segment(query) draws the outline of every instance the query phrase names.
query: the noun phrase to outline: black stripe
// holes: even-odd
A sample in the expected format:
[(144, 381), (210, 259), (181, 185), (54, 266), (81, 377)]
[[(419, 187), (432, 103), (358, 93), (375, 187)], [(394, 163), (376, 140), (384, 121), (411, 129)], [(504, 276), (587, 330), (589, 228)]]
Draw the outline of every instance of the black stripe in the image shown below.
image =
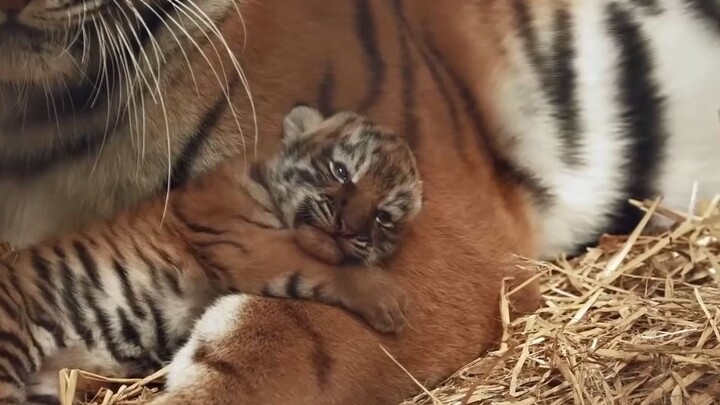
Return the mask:
[(57, 397), (50, 395), (30, 395), (26, 398), (29, 405), (35, 404), (48, 405), (60, 405), (60, 401)]
[(112, 321), (107, 313), (102, 310), (93, 291), (88, 283), (82, 283), (84, 299), (94, 314), (104, 342), (108, 351), (115, 360), (120, 362), (127, 361), (138, 361), (139, 358), (129, 356), (122, 352), (113, 335), (112, 326)]
[(14, 396), (4, 397), (0, 398), (0, 405), (17, 405), (17, 404), (22, 402), (22, 401), (19, 397), (12, 395)]
[(169, 360), (172, 356), (174, 351), (174, 347), (171, 347), (165, 328), (165, 320), (156, 302), (148, 295), (144, 293), (144, 300), (147, 304), (149, 308), (154, 327), (156, 342), (156, 346), (158, 349), (158, 356), (164, 361)]
[(374, 105), (380, 95), (382, 85), (385, 79), (385, 73), (386, 67), (379, 49), (375, 23), (368, 0), (355, 0), (355, 22), (356, 34), (365, 53), (368, 70), (368, 87), (365, 97), (361, 102), (357, 109), (359, 112), (364, 113)]
[(139, 29), (135, 29), (136, 41), (129, 41), (132, 53), (136, 55), (140, 54), (141, 50), (147, 47), (151, 38), (156, 38), (158, 30), (167, 23), (163, 22), (172, 18), (176, 8), (172, 2), (181, 2), (185, 0), (168, 0), (155, 3), (149, 6), (144, 6), (136, 7), (140, 14), (144, 24), (138, 24)]
[(84, 134), (68, 139), (59, 136), (58, 139), (63, 139), (63, 142), (54, 142), (52, 147), (40, 153), (34, 154), (21, 154), (18, 156), (0, 158), (0, 177), (11, 177), (15, 179), (37, 176), (57, 166), (76, 160), (90, 156), (94, 156), (101, 145), (114, 135), (114, 131), (103, 132)]
[[(30, 343), (33, 347), (38, 353), (39, 354), (39, 358), (42, 359), (46, 358), (46, 354), (44, 350), (33, 334), (29, 334), (29, 339)], [(39, 368), (38, 364), (33, 365), (37, 368)]]
[(223, 275), (230, 274), (232, 270), (228, 267), (217, 262), (204, 252), (198, 249), (193, 246), (189, 246), (189, 253), (203, 270), (205, 275), (209, 277), (213, 282), (217, 282), (221, 280)]
[(268, 286), (264, 286), (260, 293), (261, 296), (272, 297), (276, 297), (276, 294), (272, 293), (272, 292)]
[[(17, 375), (24, 380), (28, 374), (34, 372), (35, 368), (33, 362), (30, 358), (30, 347), (12, 333), (4, 332), (0, 331), (0, 339), (3, 343), (3, 347), (0, 347), (0, 359), (5, 359), (15, 371), (22, 371)], [(14, 353), (6, 349), (10, 347), (14, 348)]]
[(638, 7), (640, 7), (643, 11), (649, 15), (657, 15), (661, 14), (664, 10), (662, 6), (658, 2), (658, 0), (631, 0), (631, 3)]
[(5, 284), (5, 279), (0, 282), (0, 305), (7, 314), (8, 318), (13, 319), (18, 319), (17, 313), (21, 310), (19, 304), (13, 299), (13, 295)]
[[(53, 319), (49, 317), (57, 317), (57, 314), (52, 314), (45, 312), (41, 313), (39, 317), (30, 316), (31, 321), (36, 325), (46, 330), (53, 337), (55, 344), (58, 348), (62, 348), (67, 347), (66, 340), (65, 332), (63, 327)], [(43, 310), (42, 308), (39, 310)]]
[(135, 325), (132, 324), (125, 311), (121, 308), (117, 308), (117, 316), (120, 322), (120, 326), (122, 335), (126, 343), (130, 343), (136, 346), (137, 348), (142, 349), (143, 345), (142, 344), (140, 333)]
[(182, 211), (178, 205), (177, 200), (173, 200), (171, 204), (171, 208), (173, 209), (173, 212), (179, 221), (187, 228), (191, 231), (197, 233), (203, 233), (216, 236), (221, 235), (226, 232), (222, 230), (215, 229), (206, 225), (196, 223), (190, 220)]
[(116, 240), (109, 235), (103, 232), (102, 234), (101, 234), (104, 241), (109, 245), (112, 250), (115, 257), (120, 260), (124, 260), (124, 256), (120, 251), (117, 245)]
[(53, 248), (53, 251), (57, 256), (60, 260), (64, 262), (66, 260), (67, 256), (64, 250), (59, 245), (55, 245)]
[(540, 52), (539, 44), (536, 33), (533, 26), (533, 20), (528, 7), (527, 0), (513, 0), (512, 4), (517, 21), (516, 22), (525, 52), (531, 65), (535, 71), (543, 71), (546, 64), (543, 56)]
[(180, 286), (180, 284), (176, 277), (174, 276), (174, 272), (168, 271), (161, 271), (166, 283), (174, 294), (179, 297), (183, 295), (183, 292)]
[(295, 299), (300, 298), (300, 292), (299, 288), (300, 278), (300, 273), (295, 271), (289, 278), (286, 285), (286, 296)]
[[(14, 267), (7, 263), (0, 261), (0, 266), (5, 267), (9, 276), (6, 280), (9, 281), (10, 285), (19, 296), (21, 301), (22, 307), (27, 308), (31, 308), (25, 296), (25, 291), (19, 281), (17, 275), (17, 271)], [(10, 297), (12, 296), (9, 291), (5, 291), (6, 296)], [(5, 284), (0, 284), (0, 288), (6, 289)]]
[(100, 245), (93, 235), (90, 234), (85, 231), (81, 231), (80, 234), (85, 242), (90, 245), (90, 249), (92, 250), (94, 248), (99, 249)]
[(548, 90), (550, 102), (555, 107), (555, 117), (558, 122), (563, 148), (562, 158), (568, 166), (576, 166), (581, 164), (579, 153), (580, 148), (577, 97), (576, 93), (577, 87), (577, 74), (573, 65), (576, 56), (573, 38), (573, 22), (572, 17), (568, 11), (563, 9), (558, 9), (555, 14), (554, 28), (555, 36), (553, 43), (550, 71), (545, 73), (548, 77)]
[[(15, 287), (11, 280), (0, 280), (0, 295), (1, 295), (10, 300), (12, 304), (19, 307), (19, 303), (13, 298), (13, 294), (10, 292), (11, 288), (19, 294), (23, 292)], [(4, 266), (8, 271), (13, 271), (11, 267), (0, 262), (0, 265)], [(6, 285), (7, 282), (11, 286)]]
[(317, 104), (319, 110), (323, 116), (327, 117), (335, 113), (333, 105), (334, 94), (336, 83), (334, 70), (331, 63), (328, 62), (318, 90)]
[(573, 40), (573, 24), (572, 17), (566, 9), (556, 9), (554, 17), (553, 38), (550, 57), (546, 58), (541, 52), (540, 44), (533, 26), (533, 20), (528, 7), (527, 0), (512, 0), (517, 20), (517, 28), (530, 64), (538, 75), (540, 83), (548, 103), (554, 107), (555, 111), (553, 115), (558, 124), (563, 148), (562, 159), (567, 165), (572, 167), (581, 164), (579, 153), (580, 142), (578, 138), (579, 132), (578, 112), (576, 90), (576, 72), (573, 65), (575, 58), (575, 52)]
[[(5, 311), (8, 318), (13, 319), (18, 319), (18, 308), (16, 308), (15, 303), (11, 301), (9, 296), (6, 297), (7, 292), (3, 291), (0, 295), (0, 307)], [(5, 290), (4, 288), (3, 286), (3, 290)]]
[(77, 288), (77, 279), (65, 262), (61, 262), (60, 267), (60, 275), (62, 279), (63, 297), (67, 313), (71, 323), (75, 331), (89, 348), (94, 347), (95, 342), (92, 331), (88, 328), (85, 311), (78, 300), (80, 293)]
[[(214, 104), (205, 114), (202, 120), (194, 133), (185, 144), (182, 150), (179, 154), (174, 164), (171, 172), (170, 183), (171, 188), (176, 188), (185, 183), (191, 177), (194, 164), (197, 158), (218, 124), (219, 121), (230, 105), (223, 91)], [(228, 87), (228, 93), (232, 95), (236, 87), (240, 83), (239, 77), (235, 76), (231, 80)], [(163, 189), (167, 189), (166, 183)]]
[(398, 29), (401, 63), (400, 70), (402, 86), (403, 111), (405, 126), (404, 132), (405, 138), (412, 149), (415, 150), (418, 148), (419, 135), (418, 137), (418, 121), (415, 113), (416, 85), (415, 68), (411, 51), (408, 31), (402, 6), (402, 0), (393, 0), (393, 9)]
[(127, 235), (122, 235), (112, 226), (108, 227), (107, 226), (106, 230), (110, 235), (114, 237), (115, 238), (109, 238), (115, 240), (120, 241), (124, 240), (124, 236), (126, 236)]
[(302, 168), (293, 167), (288, 169), (287, 171), (283, 172), (283, 177), (289, 182), (298, 178), (301, 182), (310, 184), (317, 185), (318, 181), (315, 172)]
[(24, 381), (14, 372), (10, 370), (2, 363), (0, 363), (0, 383), (5, 383), (12, 384), (16, 385), (20, 387), (24, 386)]
[(58, 304), (56, 293), (56, 289), (53, 284), (54, 277), (50, 268), (50, 263), (42, 257), (37, 249), (31, 249), (31, 265), (36, 274), (36, 286), (41, 292), (43, 297), (52, 308), (57, 308)]
[(4, 344), (5, 347), (11, 346), (18, 352), (25, 356), (28, 364), (32, 363), (30, 360), (30, 350), (28, 345), (24, 342), (15, 334), (3, 331), (0, 331), (0, 339)]
[(312, 299), (320, 302), (324, 302), (326, 299), (323, 291), (325, 286), (321, 284), (317, 284), (313, 289), (312, 292)]
[(631, 198), (640, 200), (654, 198), (656, 193), (655, 186), (656, 176), (663, 160), (666, 135), (663, 125), (664, 101), (653, 78), (653, 65), (650, 47), (639, 26), (627, 10), (615, 3), (610, 3), (606, 10), (606, 23), (619, 51), (617, 93), (617, 100), (622, 108), (621, 117), (624, 137), (629, 141), (624, 171), (628, 177), (624, 189), (624, 193), (617, 203), (617, 218), (610, 231), (614, 233), (625, 234), (631, 232), (643, 214), (626, 201)]
[[(427, 67), (433, 81), (436, 85), (443, 99), (443, 103), (447, 106), (453, 128), (455, 140), (458, 150), (464, 150), (465, 148), (460, 137), (461, 132), (461, 128), (459, 115), (455, 101), (452, 95), (440, 73), (432, 54), (426, 51), (422, 51), (421, 55)], [(467, 159), (466, 154), (465, 157)]]
[[(105, 125), (100, 130), (83, 133), (78, 133), (71, 137), (60, 136), (55, 139), (63, 141), (46, 144), (47, 148), (40, 153), (28, 153), (4, 155), (0, 158), (0, 176), (25, 177), (34, 176), (51, 169), (56, 166), (80, 158), (95, 155), (101, 144), (115, 133), (106, 130)], [(71, 85), (67, 86), (64, 92), (55, 93), (57, 116), (77, 116), (85, 112), (90, 113), (101, 105), (106, 108), (104, 104), (92, 103), (99, 98), (104, 98), (102, 91), (106, 90), (105, 81), (101, 85), (97, 85), (99, 77), (85, 80), (77, 86)], [(22, 136), (28, 127), (39, 128), (47, 127), (56, 132), (56, 114), (41, 113), (33, 114), (28, 111), (28, 115), (21, 115), (16, 121), (9, 124), (5, 133)], [(107, 125), (110, 130), (117, 126)], [(78, 45), (80, 37), (73, 45)], [(74, 49), (84, 49), (77, 46)]]
[(166, 251), (160, 246), (156, 246), (155, 245), (154, 250), (156, 253), (164, 263), (177, 267), (182, 267), (182, 264), (178, 263), (171, 254)]
[(494, 169), (498, 176), (503, 177), (511, 183), (518, 184), (528, 189), (536, 203), (546, 205), (552, 197), (547, 188), (543, 186), (537, 178), (527, 170), (515, 165), (502, 155), (488, 137), (490, 133), (485, 124), (485, 120), (478, 109), (475, 97), (464, 82), (444, 61), (439, 51), (435, 46), (431, 38), (426, 34), (426, 44), (436, 60), (451, 80), (459, 95), (466, 114), (474, 130), (476, 142), (480, 150), (490, 159)]
[(701, 18), (720, 34), (720, 3), (716, 0), (685, 0), (685, 2), (688, 6), (697, 16)]
[(470, 159), (463, 141), (460, 119), (456, 103), (451, 91), (448, 87), (446, 82), (439, 70), (438, 63), (431, 52), (427, 50), (426, 46), (417, 40), (410, 26), (405, 21), (405, 26), (410, 40), (418, 51), (425, 65), (443, 100), (443, 104), (447, 107), (452, 126), (452, 134), (454, 143), (461, 160), (466, 165), (470, 163)]
[(130, 308), (134, 316), (142, 320), (147, 319), (147, 314), (138, 303), (138, 298), (131, 284), (127, 273), (127, 269), (116, 260), (113, 260), (113, 267), (117, 277), (120, 281), (123, 293)]
[[(12, 369), (9, 371), (15, 371), (18, 377), (23, 381), (27, 379), (28, 375), (35, 371), (32, 368), (31, 363), (28, 358), (22, 359), (21, 356), (16, 353), (11, 352), (3, 347), (0, 347), (0, 359), (5, 359)], [(24, 356), (28, 353), (22, 352)]]
[[(326, 341), (322, 334), (317, 331), (307, 312), (295, 309), (297, 310), (285, 311), (293, 322), (295, 329), (303, 332), (309, 337), (312, 344), (312, 353), (311, 357), (315, 372), (316, 377), (321, 389), (328, 385), (332, 374), (335, 361), (329, 349)], [(299, 308), (297, 307), (288, 307), (291, 308)]]
[(157, 268), (156, 264), (149, 259), (138, 246), (135, 240), (131, 242), (136, 255), (145, 266), (149, 273), (152, 282), (155, 289), (159, 291), (163, 289), (159, 279)]
[(230, 240), (214, 240), (207, 242), (198, 242), (194, 244), (199, 248), (204, 248), (202, 249), (209, 248), (219, 246), (226, 246), (237, 249), (243, 253), (248, 253), (249, 251), (246, 246), (243, 245), (238, 242)]
[(99, 289), (103, 289), (102, 285), (96, 261), (95, 261), (85, 245), (79, 241), (74, 241), (73, 246), (75, 250), (79, 260), (85, 272), (92, 282), (95, 287)]
[(266, 173), (265, 169), (263, 164), (256, 162), (251, 164), (249, 171), (249, 175), (250, 179), (259, 185), (265, 190), (269, 190), (269, 186), (267, 182)]

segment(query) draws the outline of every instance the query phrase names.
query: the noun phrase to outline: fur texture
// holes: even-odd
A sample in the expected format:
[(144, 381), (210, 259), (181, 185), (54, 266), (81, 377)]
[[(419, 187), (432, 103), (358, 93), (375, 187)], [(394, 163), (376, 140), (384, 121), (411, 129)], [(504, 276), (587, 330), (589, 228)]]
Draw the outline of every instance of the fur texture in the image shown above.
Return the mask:
[[(378, 347), (380, 343), (423, 384), (434, 384), (494, 344), (500, 333), (497, 306), (502, 278), (512, 276), (521, 281), (529, 276), (515, 268), (514, 255), (538, 257), (579, 249), (603, 232), (628, 230), (637, 214), (625, 201), (663, 195), (672, 208), (685, 209), (695, 180), (703, 197), (720, 190), (717, 114), (720, 91), (716, 0), (607, 0), (570, 2), (559, 0), (365, 0), (328, 2), (323, 0), (208, 0), (159, 2), (149, 11), (146, 2), (113, 2), (100, 18), (67, 35), (19, 37), (15, 24), (53, 26), (35, 20), (56, 8), (63, 11), (60, 27), (65, 27), (68, 9), (78, 3), (62, 0), (35, 0), (19, 13), (0, 13), (0, 54), (0, 99), (0, 237), (22, 247), (91, 223), (197, 176), (236, 152), (263, 159), (281, 143), (280, 119), (296, 103), (316, 104), (325, 115), (338, 110), (359, 111), (403, 136), (413, 149), (424, 184), (423, 211), (387, 267), (413, 303), (406, 328), (397, 336), (382, 336), (339, 309), (316, 304), (235, 297), (207, 315), (174, 362), (165, 403), (233, 404), (238, 403), (351, 404), (394, 403), (418, 388)], [(212, 219), (214, 198), (200, 188), (196, 194), (168, 192), (169, 205), (180, 198), (192, 198), (200, 214)], [(538, 297), (529, 292), (519, 295), (519, 307), (534, 309)], [(217, 320), (230, 307), (227, 323)]]
[(389, 257), (397, 248), (400, 236), (406, 226), (420, 211), (422, 204), (422, 185), (413, 155), (407, 143), (387, 130), (375, 125), (365, 117), (354, 113), (339, 113), (324, 121), (320, 112), (308, 107), (297, 107), (290, 112), (284, 121), (283, 150), (256, 174), (266, 186), (279, 216), (287, 226), (297, 230), (299, 243), (311, 254), (323, 252), (322, 257), (333, 263), (363, 263), (373, 265)]
[[(398, 332), (405, 324), (406, 294), (393, 283), (392, 276), (376, 265), (374, 243), (387, 259), (396, 249), (401, 224), (404, 228), (420, 210), (419, 180), (412, 155), (405, 141), (390, 133), (381, 133), (379, 127), (360, 115), (345, 113), (325, 119), (315, 110), (298, 106), (287, 115), (285, 143), (269, 162), (256, 162), (244, 173), (242, 159), (234, 159), (176, 191), (179, 198), (165, 211), (161, 197), (143, 204), (135, 211), (58, 240), (17, 252), (8, 260), (0, 263), (0, 304), (4, 312), (0, 313), (0, 403), (11, 405), (49, 401), (55, 393), (44, 377), (58, 372), (51, 368), (72, 365), (97, 372), (138, 375), (151, 372), (164, 364), (188, 337), (188, 327), (215, 298), (234, 292), (297, 299), (309, 299), (341, 306), (362, 316), (381, 332)], [(290, 219), (300, 218), (305, 199), (320, 199), (320, 191), (340, 183), (357, 189), (349, 193), (375, 193), (378, 197), (367, 209), (357, 204), (353, 208), (372, 213), (368, 220), (375, 222), (375, 212), (381, 209), (391, 210), (394, 218), (377, 226), (392, 226), (392, 242), (372, 234), (370, 245), (356, 257), (364, 259), (364, 264), (337, 266), (336, 262), (307, 249), (306, 235), (316, 233), (343, 232), (324, 242), (344, 250), (343, 241), (357, 238), (345, 234), (344, 202), (327, 207), (334, 228), (318, 230), (311, 221), (297, 229), (292, 221), (286, 228), (277, 213), (286, 213)], [(286, 193), (297, 178), (312, 178), (317, 189), (305, 188), (299, 201)], [(340, 164), (342, 158), (354, 157), (351, 178), (337, 179), (329, 167)], [(199, 205), (191, 196), (202, 191), (212, 198)], [(160, 229), (147, 229), (148, 223), (163, 222)], [(250, 176), (262, 171), (262, 182), (255, 182)], [(384, 174), (380, 182), (372, 177), (379, 172)], [(326, 261), (316, 261), (305, 251)]]

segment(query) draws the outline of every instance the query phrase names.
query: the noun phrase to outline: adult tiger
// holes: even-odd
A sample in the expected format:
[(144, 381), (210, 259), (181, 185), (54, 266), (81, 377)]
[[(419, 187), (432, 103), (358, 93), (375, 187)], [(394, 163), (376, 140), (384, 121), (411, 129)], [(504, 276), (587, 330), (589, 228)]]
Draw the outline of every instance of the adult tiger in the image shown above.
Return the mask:
[[(356, 0), (352, 1), (296, 0), (237, 1), (225, 0), (129, 0), (125, 2), (52, 0), (0, 0), (0, 222), (0, 237), (21, 247), (102, 218), (207, 170), (236, 149), (267, 156), (279, 141), (281, 116), (297, 102), (316, 104), (326, 112), (355, 109), (404, 134), (414, 147), (427, 192), (423, 217), (392, 267), (416, 304), (407, 329), (397, 338), (381, 338), (338, 310), (307, 304), (248, 299), (231, 301), (238, 341), (216, 353), (187, 346), (173, 369), (168, 402), (183, 398), (204, 403), (391, 403), (416, 389), (411, 380), (377, 347), (380, 342), (419, 380), (432, 384), (481, 352), (498, 337), (496, 297), (475, 294), (489, 283), (498, 285), (511, 254), (538, 256), (576, 249), (606, 231), (627, 231), (636, 216), (625, 200), (663, 194), (669, 206), (685, 207), (693, 180), (699, 180), (701, 196), (720, 190), (716, 110), (720, 101), (719, 58), (714, 52), (720, 45), (720, 3), (716, 0), (556, 0)], [(202, 330), (213, 322), (201, 322), (197, 334), (209, 338), (223, 331)], [(219, 364), (238, 364), (229, 375)], [(191, 358), (199, 362), (198, 367), (183, 367)]]

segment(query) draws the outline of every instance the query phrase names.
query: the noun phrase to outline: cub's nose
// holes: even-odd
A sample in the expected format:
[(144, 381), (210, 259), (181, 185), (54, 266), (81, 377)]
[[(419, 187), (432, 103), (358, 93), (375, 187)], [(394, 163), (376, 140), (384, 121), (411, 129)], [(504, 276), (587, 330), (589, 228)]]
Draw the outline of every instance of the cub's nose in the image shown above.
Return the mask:
[(20, 11), (26, 7), (29, 2), (28, 0), (0, 0), (0, 12), (11, 13), (16, 13)]

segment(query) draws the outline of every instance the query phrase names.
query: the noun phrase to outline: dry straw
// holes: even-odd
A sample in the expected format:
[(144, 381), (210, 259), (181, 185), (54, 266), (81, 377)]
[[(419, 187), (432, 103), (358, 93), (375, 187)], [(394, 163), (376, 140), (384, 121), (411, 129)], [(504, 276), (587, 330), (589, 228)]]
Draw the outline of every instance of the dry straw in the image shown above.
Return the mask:
[[(552, 263), (524, 261), (524, 266), (538, 270), (543, 284), (544, 307), (534, 314), (510, 321), (507, 293), (500, 302), (504, 333), (498, 349), (485, 355), (463, 368), (434, 390), (423, 389), (421, 394), (401, 405), (527, 404), (709, 404), (720, 397), (720, 245), (720, 198), (716, 198), (699, 210), (699, 214), (676, 212), (662, 207), (656, 202), (632, 202), (647, 213), (636, 231), (625, 237), (604, 236), (599, 246), (572, 260), (561, 259)], [(161, 381), (163, 371), (142, 380), (109, 379), (75, 370), (62, 370), (60, 379), (63, 394), (71, 398), (79, 385), (100, 383), (105, 387), (87, 399), (92, 405), (141, 404), (155, 392), (147, 385)], [(663, 234), (644, 233), (652, 216), (673, 220), (677, 224)]]
[[(527, 265), (542, 272), (544, 307), (536, 313), (504, 324), (504, 339), (500, 348), (464, 367), (429, 395), (424, 393), (402, 405), (449, 404), (651, 404), (712, 404), (720, 397), (720, 275), (720, 214), (717, 197), (702, 208), (699, 215), (681, 213), (660, 207), (658, 202), (632, 202), (647, 214), (633, 234), (626, 237), (604, 237), (599, 246), (570, 261), (561, 259), (553, 263), (527, 261)], [(660, 216), (677, 222), (669, 232), (651, 235), (644, 231), (651, 216)]]

